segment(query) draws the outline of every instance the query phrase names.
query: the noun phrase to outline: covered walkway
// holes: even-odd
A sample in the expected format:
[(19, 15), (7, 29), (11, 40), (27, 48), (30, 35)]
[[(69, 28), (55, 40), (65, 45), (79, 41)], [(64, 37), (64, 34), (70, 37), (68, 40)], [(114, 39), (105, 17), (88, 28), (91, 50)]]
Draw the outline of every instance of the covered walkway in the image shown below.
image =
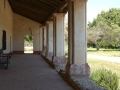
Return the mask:
[(9, 69), (7, 70), (1, 69), (0, 67), (0, 90), (75, 90), (65, 82), (56, 71), (51, 68), (50, 67), (40, 56), (40, 55), (27, 54), (25, 55), (13, 55), (11, 59), (11, 65)]
[[(105, 90), (98, 86), (89, 78), (90, 74), (90, 68), (87, 62), (87, 35), (86, 31), (87, 25), (86, 20), (87, 20), (86, 16), (87, 6), (87, 0), (1, 0), (0, 5), (0, 47), (3, 51), (3, 53), (10, 53), (14, 54), (11, 59), (10, 69), (6, 70), (0, 69), (0, 90), (71, 90), (72, 88), (66, 83), (62, 79), (55, 70), (51, 69), (39, 55), (24, 55), (24, 39), (27, 34), (33, 37), (33, 54), (39, 54), (57, 70), (61, 76), (77, 90)], [(65, 26), (64, 20), (66, 12), (68, 12), (68, 60), (66, 59), (64, 50), (64, 34)]]

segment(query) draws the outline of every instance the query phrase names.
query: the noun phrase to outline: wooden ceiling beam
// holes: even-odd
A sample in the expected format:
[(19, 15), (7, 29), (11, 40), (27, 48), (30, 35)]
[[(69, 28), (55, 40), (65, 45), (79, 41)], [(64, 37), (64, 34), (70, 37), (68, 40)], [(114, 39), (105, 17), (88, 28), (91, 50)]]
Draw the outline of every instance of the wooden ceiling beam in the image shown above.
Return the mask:
[(35, 3), (33, 2), (32, 4), (31, 0), (20, 0), (22, 1), (16, 0), (12, 0), (16, 2), (17, 2), (22, 5), (22, 4), (32, 8), (35, 9), (40, 10), (38, 9), (42, 9), (48, 11), (53, 11), (54, 9), (45, 5), (42, 4), (42, 3), (38, 5)]
[[(17, 6), (17, 9), (21, 9), (24, 10), (29, 11), (35, 13), (35, 12), (39, 14), (41, 14), (41, 12), (45, 14), (47, 14), (51, 12), (46, 12), (43, 10), (37, 10), (30, 7), (29, 9), (26, 5), (21, 4), (23, 5), (17, 4), (19, 3), (14, 2), (13, 4), (15, 5), (12, 7), (16, 8)], [(21, 8), (19, 8), (19, 7), (20, 7)]]
[(34, 0), (30, 0), (30, 2), (35, 2), (35, 4), (39, 6), (40, 4), (44, 6), (47, 6), (47, 10), (49, 6), (50, 7), (54, 9), (60, 5), (57, 5), (57, 6), (54, 4), (50, 2), (56, 2), (52, 0), (47, 1), (43, 0), (39, 1)]
[[(15, 13), (16, 13), (26, 17), (32, 20), (36, 21), (40, 23), (43, 22), (45, 17), (43, 16), (39, 17), (39, 16), (35, 14), (31, 14), (31, 12), (24, 11), (22, 10), (23, 11), (19, 10), (19, 12), (17, 8), (15, 11), (14, 9)], [(26, 13), (27, 13), (27, 14), (26, 15)]]
[[(52, 1), (54, 0), (49, 0), (48, 2), (47, 0), (48, 4), (49, 2), (53, 5), (59, 6), (61, 3), (62, 2)], [(45, 3), (47, 2), (45, 0), (41, 0), (41, 2), (45, 2)]]
[(66, 8), (66, 4), (65, 0), (8, 0), (12, 8), (13, 12), (14, 12), (30, 19), (40, 23), (43, 24), (52, 17), (52, 14), (56, 12), (65, 12)]
[(47, 17), (43, 15), (39, 17), (36, 13), (34, 13), (24, 10), (18, 9), (14, 9), (14, 11), (18, 13), (18, 12), (21, 13), (26, 14), (24, 15), (32, 16), (39, 19), (40, 17), (41, 19)]
[(53, 15), (53, 13), (58, 13), (61, 9), (62, 8), (63, 10), (63, 6), (65, 8), (64, 6), (66, 5), (67, 7), (67, 5), (66, 1), (63, 1), (59, 7), (46, 19), (44, 23), (45, 25), (46, 21), (49, 21)]
[[(26, 15), (25, 14), (24, 17), (29, 18), (29, 19), (39, 23), (41, 24), (45, 21), (40, 20), (30, 17), (29, 17)], [(22, 14), (18, 12), (17, 14), (21, 15), (22, 17), (23, 15)]]

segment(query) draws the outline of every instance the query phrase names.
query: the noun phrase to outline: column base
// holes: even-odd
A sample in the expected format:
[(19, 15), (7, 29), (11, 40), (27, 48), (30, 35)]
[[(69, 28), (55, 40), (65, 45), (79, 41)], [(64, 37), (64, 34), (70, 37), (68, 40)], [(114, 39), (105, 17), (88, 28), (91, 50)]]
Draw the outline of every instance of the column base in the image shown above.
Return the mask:
[(43, 51), (42, 50), (41, 55), (45, 56), (45, 51)]
[(53, 63), (64, 64), (66, 64), (66, 57), (64, 56), (54, 56), (53, 59)]
[(47, 52), (45, 55), (47, 59), (51, 61), (52, 63), (52, 60), (53, 52)]
[(90, 68), (88, 64), (89, 63), (85, 63), (85, 64), (78, 65), (76, 64), (72, 64), (70, 67), (70, 76), (90, 76)]
[(70, 76), (70, 66), (72, 65), (67, 63), (66, 67), (66, 71), (65, 71), (67, 76)]
[[(101, 87), (94, 82), (93, 82), (89, 76), (75, 75), (70, 75), (70, 69), (72, 68), (69, 68), (73, 65), (67, 64), (66, 67), (66, 72), (62, 71), (59, 72), (59, 73), (63, 78), (64, 80), (68, 82), (71, 86), (73, 86), (75, 90), (108, 90)], [(87, 65), (87, 64), (88, 63), (84, 64), (84, 66)]]
[(53, 63), (55, 66), (55, 70), (59, 72), (61, 70), (65, 71), (66, 69), (66, 57), (64, 56), (54, 56), (53, 59)]
[(46, 54), (46, 46), (44, 46), (44, 48), (41, 53), (44, 57)]

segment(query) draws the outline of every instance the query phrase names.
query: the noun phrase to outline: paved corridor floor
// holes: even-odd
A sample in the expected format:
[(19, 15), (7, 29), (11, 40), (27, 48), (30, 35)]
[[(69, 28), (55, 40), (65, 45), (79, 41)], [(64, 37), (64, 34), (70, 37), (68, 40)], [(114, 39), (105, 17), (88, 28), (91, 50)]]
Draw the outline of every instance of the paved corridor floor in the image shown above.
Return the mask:
[(75, 90), (70, 86), (59, 76), (57, 72), (50, 67), (39, 55), (27, 54), (25, 55), (13, 55), (11, 59), (11, 61), (10, 68), (7, 70), (0, 68), (0, 90)]

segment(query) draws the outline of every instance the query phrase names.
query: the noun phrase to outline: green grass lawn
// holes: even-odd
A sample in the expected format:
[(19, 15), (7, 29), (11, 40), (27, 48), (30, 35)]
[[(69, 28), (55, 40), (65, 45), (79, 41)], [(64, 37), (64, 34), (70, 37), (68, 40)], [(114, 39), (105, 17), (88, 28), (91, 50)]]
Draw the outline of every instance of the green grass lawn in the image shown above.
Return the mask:
[(104, 68), (109, 69), (116, 73), (118, 75), (119, 79), (119, 90), (120, 88), (120, 63), (115, 63), (108, 61), (99, 60), (95, 59), (88, 59), (88, 65), (89, 63), (91, 70), (90, 68), (91, 72), (91, 73), (95, 71), (96, 69), (104, 67)]
[[(91, 71), (92, 72), (94, 72), (96, 69), (101, 68), (103, 67), (111, 70), (117, 74), (119, 78), (119, 90), (120, 90), (120, 63), (116, 63), (108, 61), (101, 60), (95, 59), (89, 59), (88, 57), (88, 64), (90, 65)], [(105, 56), (109, 56), (120, 57), (120, 50), (116, 49), (101, 49), (98, 51), (97, 52), (96, 48), (88, 48), (87, 51), (88, 54), (101, 55)]]
[(120, 57), (120, 50), (118, 49), (101, 49), (98, 51), (97, 52), (96, 48), (88, 48), (87, 51), (88, 54), (93, 54), (98, 55), (109, 56)]

